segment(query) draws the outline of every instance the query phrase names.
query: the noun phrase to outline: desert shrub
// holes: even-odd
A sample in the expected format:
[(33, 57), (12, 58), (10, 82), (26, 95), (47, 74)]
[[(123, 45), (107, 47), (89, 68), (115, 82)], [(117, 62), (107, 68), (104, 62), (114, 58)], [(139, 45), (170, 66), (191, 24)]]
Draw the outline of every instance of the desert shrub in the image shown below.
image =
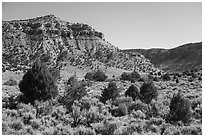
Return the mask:
[(144, 113), (140, 110), (135, 111), (134, 109), (131, 114), (132, 114), (134, 118), (139, 119), (145, 119), (146, 117), (145, 113)]
[(181, 127), (181, 129), (180, 130), (182, 135), (202, 135), (202, 127), (198, 125), (193, 125), (191, 126), (187, 126)]
[(81, 125), (77, 128), (76, 129), (74, 133), (74, 135), (95, 135), (96, 134), (94, 130), (95, 129), (84, 127), (86, 126)]
[(109, 76), (105, 75), (106, 74), (102, 71), (98, 69), (98, 70), (93, 72), (89, 72), (85, 75), (85, 79), (99, 81), (105, 81), (108, 77)]
[(103, 115), (100, 113), (98, 108), (94, 106), (92, 106), (88, 109), (83, 109), (81, 114), (83, 117), (83, 124), (87, 126), (88, 127), (92, 127), (91, 124), (93, 123), (97, 123), (102, 121), (103, 119)]
[(147, 111), (146, 114), (147, 117), (158, 117), (159, 116), (159, 112), (158, 103), (157, 105), (156, 101), (152, 101), (154, 102), (151, 102), (150, 107), (150, 111)]
[(148, 122), (150, 125), (155, 125), (159, 126), (165, 123), (165, 120), (163, 118), (151, 117)]
[(169, 73), (167, 73), (162, 76), (163, 80), (167, 81), (171, 80), (171, 78)]
[(123, 96), (119, 97), (112, 102), (112, 105), (119, 106), (121, 104), (125, 104), (128, 108), (129, 104), (130, 106), (133, 101), (132, 97), (128, 97)]
[(13, 80), (14, 79), (10, 79), (3, 84), (5, 85), (13, 86), (17, 85), (17, 81)]
[(157, 89), (154, 84), (153, 82), (147, 82), (143, 83), (143, 84), (140, 88), (140, 97), (141, 101), (142, 101), (147, 104), (150, 104), (152, 100), (152, 99), (156, 99), (158, 95)]
[(37, 117), (41, 117), (45, 115), (51, 114), (53, 110), (53, 105), (51, 101), (44, 101), (46, 102), (39, 101), (35, 101), (35, 104), (34, 105), (36, 109), (36, 115)]
[(190, 122), (191, 114), (190, 108), (190, 104), (189, 100), (184, 98), (181, 94), (180, 92), (176, 94), (175, 93), (172, 99), (171, 100), (169, 108), (170, 108), (169, 117), (168, 115), (167, 120), (171, 122), (172, 120), (172, 122), (181, 121), (185, 123), (189, 123)]
[(71, 123), (72, 128), (73, 127), (76, 127), (80, 124), (82, 120), (81, 111), (79, 107), (74, 105), (72, 106), (72, 110), (70, 114), (72, 119), (73, 119)]
[(126, 90), (125, 95), (126, 96), (132, 97), (133, 100), (136, 100), (134, 99), (139, 98), (139, 92), (136, 86), (132, 85)]
[(125, 104), (121, 104), (116, 108), (112, 109), (111, 112), (113, 116), (118, 117), (124, 116), (128, 113), (127, 106)]
[(66, 84), (65, 86), (65, 90), (64, 94), (60, 99), (59, 97), (59, 102), (65, 105), (66, 105), (67, 109), (70, 109), (73, 104), (75, 100), (79, 100), (84, 96), (86, 95), (87, 91), (85, 87), (85, 84), (82, 82), (77, 80), (77, 81), (74, 82), (70, 85)]
[(97, 134), (108, 135), (114, 135), (114, 132), (117, 128), (117, 123), (110, 121), (104, 120), (103, 122), (94, 126), (94, 128)]
[(133, 83), (134, 83), (134, 81), (138, 80), (140, 78), (140, 74), (135, 71), (134, 71), (130, 73), (127, 73), (125, 72), (121, 74), (121, 80), (125, 80), (130, 81)]
[(20, 103), (17, 107), (18, 112), (18, 116), (21, 117), (22, 122), (26, 125), (29, 125), (31, 121), (31, 120), (36, 118), (36, 114), (37, 114), (36, 108), (29, 103), (30, 104), (26, 104)]
[(177, 77), (176, 82), (177, 83), (179, 83), (179, 79)]
[(58, 94), (58, 90), (56, 84), (55, 86), (55, 81), (54, 81), (45, 64), (43, 64), (39, 61), (36, 61), (30, 70), (27, 71), (23, 77), (19, 84), (20, 91), (28, 98), (29, 102), (34, 103), (34, 100), (45, 100), (50, 99), (57, 96)]
[(202, 79), (201, 75), (199, 78), (198, 76), (198, 80), (201, 81)]
[(100, 101), (104, 103), (108, 100), (110, 99), (115, 100), (119, 95), (119, 91), (115, 82), (111, 82), (107, 85), (109, 86), (103, 90), (102, 93), (100, 100)]
[(141, 100), (136, 100), (136, 101), (130, 104), (128, 108), (128, 112), (131, 113), (133, 111), (141, 110), (141, 111), (145, 112), (147, 109), (147, 105), (140, 101)]
[(52, 67), (53, 68), (49, 68), (50, 74), (51, 74), (54, 81), (58, 81), (56, 80), (60, 79), (60, 70), (58, 68)]

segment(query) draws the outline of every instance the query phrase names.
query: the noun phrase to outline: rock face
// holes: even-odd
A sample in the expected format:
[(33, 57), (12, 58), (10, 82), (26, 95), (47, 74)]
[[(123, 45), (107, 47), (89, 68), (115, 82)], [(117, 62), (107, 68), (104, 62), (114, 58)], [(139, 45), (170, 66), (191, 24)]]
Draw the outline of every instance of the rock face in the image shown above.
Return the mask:
[(55, 66), (63, 66), (62, 61), (66, 66), (66, 62), (70, 62), (74, 66), (81, 66), (83, 67), (88, 66), (97, 67), (97, 65), (102, 64), (108, 67), (115, 67), (130, 70), (135, 69), (139, 71), (149, 72), (150, 71), (155, 71), (157, 70), (144, 56), (137, 52), (128, 54), (124, 53), (119, 49), (106, 41), (102, 32), (97, 31), (88, 25), (86, 24), (72, 23), (61, 20), (53, 15), (46, 15), (48, 16), (39, 17), (32, 19), (21, 20), (5, 21), (2, 22), (2, 33), (3, 55), (3, 67), (7, 69), (20, 68), (27, 67), (31, 66), (34, 61), (38, 58), (46, 62), (50, 65)]
[(154, 64), (155, 66), (165, 70), (175, 70), (180, 71), (187, 70), (195, 68), (202, 68), (202, 42), (198, 42), (200, 43), (191, 43), (183, 45), (180, 46), (172, 49), (147, 49), (149, 50), (141, 49), (135, 49), (125, 50), (122, 52), (127, 53), (131, 53), (138, 52), (142, 54), (147, 58), (151, 61), (150, 62)]

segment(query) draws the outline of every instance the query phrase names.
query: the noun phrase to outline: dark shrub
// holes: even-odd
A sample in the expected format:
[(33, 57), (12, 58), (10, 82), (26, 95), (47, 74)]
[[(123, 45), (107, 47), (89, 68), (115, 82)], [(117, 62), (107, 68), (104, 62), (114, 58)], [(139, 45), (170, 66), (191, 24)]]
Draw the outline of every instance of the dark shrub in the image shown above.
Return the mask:
[(129, 80), (130, 78), (129, 74), (125, 72), (121, 74), (121, 80)]
[(158, 75), (161, 75), (161, 72), (159, 70)]
[(171, 121), (175, 122), (176, 121), (183, 121), (185, 123), (189, 123), (190, 121), (191, 116), (190, 107), (190, 102), (189, 100), (184, 98), (181, 94), (180, 92), (176, 94), (174, 94), (174, 95), (172, 99), (171, 98), (170, 106), (170, 110), (168, 120)]
[(125, 91), (125, 96), (133, 97), (131, 98), (134, 100), (136, 100), (134, 99), (139, 98), (139, 92), (136, 86), (132, 85), (127, 89), (126, 93)]
[(153, 72), (148, 73), (151, 75), (153, 75)]
[(116, 117), (119, 117), (127, 115), (128, 112), (127, 107), (125, 104), (120, 104), (118, 107), (112, 110), (111, 111), (112, 115)]
[(135, 83), (135, 79), (131, 79), (131, 81), (130, 79), (131, 83)]
[(167, 73), (162, 76), (163, 80), (167, 81), (171, 80), (171, 78), (169, 73)]
[(157, 82), (159, 81), (159, 79), (156, 75), (153, 80)]
[(140, 78), (140, 74), (134, 70), (131, 74), (131, 78), (137, 80)]
[(176, 82), (177, 83), (179, 83), (179, 79), (177, 77)]
[(29, 102), (33, 103), (34, 100), (41, 100), (46, 101), (44, 100), (50, 99), (57, 96), (58, 94), (58, 90), (56, 84), (55, 86), (55, 81), (54, 81), (45, 64), (42, 64), (39, 60), (35, 62), (32, 68), (27, 71), (23, 77), (22, 81), (19, 84), (20, 91), (26, 96), (29, 101)]
[(154, 84), (153, 82), (147, 82), (143, 83), (143, 84), (140, 89), (140, 97), (141, 101), (147, 104), (150, 104), (152, 100), (152, 99), (156, 99), (158, 95), (157, 89)]
[(14, 79), (10, 79), (3, 84), (5, 85), (13, 86), (17, 85), (17, 81), (13, 80)]
[(105, 88), (102, 93), (102, 95), (100, 99), (100, 101), (104, 103), (108, 100), (111, 99), (115, 100), (119, 95), (119, 91), (115, 82), (111, 82), (108, 84), (108, 88)]
[(154, 80), (154, 77), (152, 75), (148, 75), (148, 79), (150, 80)]
[(72, 76), (66, 81), (68, 82), (64, 83), (67, 85), (65, 86), (70, 85), (75, 85), (78, 81), (76, 77), (76, 75)]
[(196, 78), (198, 76), (194, 73), (191, 73), (192, 78)]
[(198, 77), (198, 81), (199, 79), (201, 82), (202, 78), (203, 77)]
[(183, 75), (190, 76), (191, 76), (192, 73), (189, 71), (187, 70), (183, 72)]
[(85, 76), (85, 79), (90, 80), (94, 80), (94, 73), (92, 72), (87, 72)]
[(94, 72), (89, 72), (85, 75), (85, 79), (99, 81), (105, 81), (108, 77), (109, 76), (105, 75), (105, 73), (99, 70), (98, 70)]
[(138, 111), (136, 110), (146, 111), (147, 109), (146, 104), (145, 104), (139, 100), (134, 101), (136, 102), (131, 103), (128, 107), (129, 114), (130, 112), (131, 114), (133, 110)]
[(94, 80), (99, 81), (105, 81), (108, 77), (109, 76), (105, 75), (105, 73), (99, 70), (97, 70), (94, 74)]
[(121, 74), (121, 80), (125, 80), (130, 81), (133, 83), (140, 78), (140, 74), (135, 71), (134, 71), (130, 73), (127, 73), (125, 72)]
[(190, 82), (192, 82), (194, 80), (191, 76), (188, 80)]
[(173, 79), (177, 79), (177, 75), (175, 73), (173, 76)]
[(176, 76), (181, 77), (182, 77), (182, 73), (176, 73)]
[(2, 67), (2, 72), (6, 72), (6, 68), (4, 67)]

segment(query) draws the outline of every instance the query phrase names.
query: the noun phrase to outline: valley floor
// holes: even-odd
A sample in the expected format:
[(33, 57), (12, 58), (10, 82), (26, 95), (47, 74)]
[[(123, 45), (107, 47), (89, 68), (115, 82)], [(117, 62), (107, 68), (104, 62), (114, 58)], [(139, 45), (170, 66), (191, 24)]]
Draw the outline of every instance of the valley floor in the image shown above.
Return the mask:
[[(157, 110), (156, 114), (149, 116), (148, 106), (139, 100), (134, 101), (129, 97), (125, 97), (125, 91), (133, 84), (139, 89), (143, 82), (137, 81), (133, 83), (119, 80), (118, 78), (125, 70), (116, 70), (113, 67), (105, 71), (109, 78), (106, 82), (92, 82), (91, 86), (87, 87), (88, 94), (83, 97), (82, 100), (75, 104), (87, 104), (90, 106), (88, 110), (80, 109), (77, 105), (72, 107), (73, 111), (67, 114), (65, 106), (59, 105), (50, 106), (46, 103), (42, 103), (41, 106), (35, 107), (30, 104), (26, 104), (15, 102), (9, 102), (11, 97), (16, 98), (20, 93), (18, 86), (19, 81), (22, 80), (23, 72), (17, 72), (7, 71), (2, 74), (2, 101), (3, 105), (2, 112), (2, 133), (7, 135), (10, 134), (14, 135), (19, 134), (78, 134), (108, 134), (108, 135), (112, 134), (116, 135), (121, 134), (125, 135), (128, 134), (164, 134), (168, 135), (181, 134), (202, 134), (202, 80), (198, 80), (198, 78), (194, 78), (192, 82), (189, 82), (189, 76), (183, 76), (179, 78), (179, 84), (174, 80), (167, 81), (159, 80), (158, 82), (154, 81), (154, 83), (158, 90), (158, 98), (152, 102), (152, 106), (156, 106)], [(183, 95), (191, 101), (191, 112), (192, 116), (190, 125), (186, 125), (181, 122), (173, 123), (169, 123), (165, 120), (165, 116), (168, 114), (169, 110), (170, 101), (174, 94), (180, 91), (184, 94)], [(120, 101), (124, 104), (128, 103), (137, 105), (139, 107), (131, 112), (127, 110), (124, 116), (115, 116), (109, 112), (109, 108), (115, 108), (111, 101), (104, 104), (99, 100), (102, 90), (108, 86), (109, 81), (113, 81), (112, 75), (115, 76), (114, 80), (120, 92)], [(75, 73), (78, 79), (83, 79), (88, 70), (82, 70), (78, 69), (74, 68), (64, 68), (61, 72), (61, 78), (57, 83), (61, 95), (65, 91), (64, 82)], [(17, 82), (17, 84), (9, 85), (4, 83), (12, 79)], [(11, 107), (17, 103), (17, 108), (13, 108)], [(72, 124), (78, 120), (78, 123)], [(39, 113), (40, 109), (42, 112)]]

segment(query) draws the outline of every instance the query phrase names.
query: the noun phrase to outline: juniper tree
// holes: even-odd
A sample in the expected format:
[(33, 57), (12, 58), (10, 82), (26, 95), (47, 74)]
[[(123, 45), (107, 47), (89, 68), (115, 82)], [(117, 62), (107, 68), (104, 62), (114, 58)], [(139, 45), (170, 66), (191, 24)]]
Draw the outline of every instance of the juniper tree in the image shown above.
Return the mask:
[(158, 95), (157, 89), (154, 84), (153, 82), (149, 81), (145, 82), (144, 82), (140, 89), (140, 97), (141, 101), (147, 104), (150, 104), (152, 100), (152, 99), (156, 99)]
[(44, 101), (52, 98), (57, 96), (58, 94), (58, 90), (54, 80), (53, 79), (51, 74), (46, 65), (46, 64), (41, 63), (41, 61), (39, 60), (37, 60), (32, 67), (32, 68), (27, 71), (23, 77), (19, 84), (20, 91), (22, 92), (29, 102), (33, 103), (36, 100), (42, 100)]

